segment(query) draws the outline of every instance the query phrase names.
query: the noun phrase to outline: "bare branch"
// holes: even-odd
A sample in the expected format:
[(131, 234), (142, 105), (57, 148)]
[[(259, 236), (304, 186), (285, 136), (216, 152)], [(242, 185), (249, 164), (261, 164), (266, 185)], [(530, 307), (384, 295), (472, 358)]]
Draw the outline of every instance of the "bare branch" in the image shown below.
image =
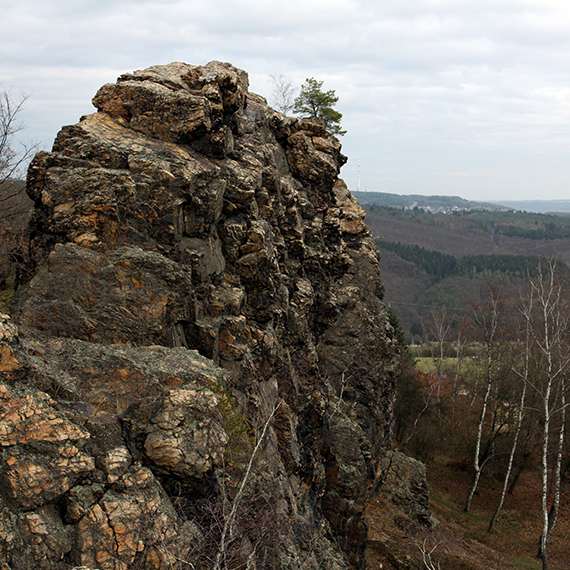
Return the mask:
[(295, 92), (292, 81), (288, 79), (283, 75), (270, 75), (269, 81), (272, 85), (272, 103), (278, 111), (286, 115), (293, 109)]
[(25, 144), (20, 142), (20, 148), (15, 148), (14, 137), (27, 126), (21, 120), (21, 114), (28, 97), (22, 93), (17, 100), (12, 97), (10, 91), (4, 90), (0, 94), (0, 222), (6, 222), (17, 216), (26, 213), (29, 209), (29, 202), (24, 195), (25, 186), (18, 182), (17, 178), (22, 178), (24, 174), (23, 169), (40, 146), (36, 143)]
[(257, 442), (250, 456), (248, 464), (237, 493), (232, 502), (232, 506), (229, 514), (225, 518), (215, 563), (214, 570), (221, 570), (223, 559), (226, 553), (226, 549), (228, 537), (232, 538), (233, 528), (240, 504), (245, 491), (246, 487), (249, 482), (251, 473), (255, 459), (276, 413), (280, 406), (279, 402), (272, 410), (269, 416), (265, 422), (262, 429)]
[(437, 565), (432, 555), (436, 552), (441, 543), (437, 541), (431, 548), (428, 543), (428, 539), (424, 538), (422, 542), (415, 540), (414, 543), (421, 553), (424, 567), (425, 570), (441, 570), (441, 566), (439, 561), (437, 561)]

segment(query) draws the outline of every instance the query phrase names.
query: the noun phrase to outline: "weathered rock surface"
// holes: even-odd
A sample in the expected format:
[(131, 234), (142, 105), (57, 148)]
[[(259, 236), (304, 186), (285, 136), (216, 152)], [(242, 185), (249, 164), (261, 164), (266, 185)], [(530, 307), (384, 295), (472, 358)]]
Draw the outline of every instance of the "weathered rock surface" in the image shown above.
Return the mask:
[(102, 87), (92, 101), (99, 111), (60, 131), (51, 152), (40, 152), (29, 167), (27, 192), (35, 202), (28, 266), (10, 312), (14, 321), (0, 319), (0, 449), (0, 564), (9, 569), (62, 569), (82, 565), (103, 570), (197, 568), (301, 568), (365, 567), (366, 526), (362, 516), (377, 483), (379, 462), (390, 443), (397, 350), (385, 315), (377, 252), (364, 221), (364, 213), (337, 175), (344, 161), (339, 143), (318, 121), (290, 119), (270, 109), (263, 98), (248, 92), (248, 74), (228, 64), (214, 62), (202, 67), (178, 63), (125, 74), (115, 84)]
[(382, 495), (397, 505), (401, 506), (405, 516), (400, 518), (399, 524), (410, 527), (432, 528), (438, 525), (438, 521), (433, 515), (429, 507), (429, 499), (425, 465), (416, 459), (407, 456), (400, 452), (395, 451), (386, 453), (380, 463), (382, 483)]

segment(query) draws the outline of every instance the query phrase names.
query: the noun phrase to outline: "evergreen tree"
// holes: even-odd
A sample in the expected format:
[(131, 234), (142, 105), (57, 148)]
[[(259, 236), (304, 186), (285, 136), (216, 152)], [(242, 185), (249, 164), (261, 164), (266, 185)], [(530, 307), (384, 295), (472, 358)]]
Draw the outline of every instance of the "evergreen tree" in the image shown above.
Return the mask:
[(324, 120), (328, 132), (335, 135), (343, 135), (347, 132), (341, 129), (340, 124), (342, 114), (332, 108), (337, 103), (339, 99), (334, 90), (324, 91), (322, 89), (323, 81), (319, 81), (313, 78), (307, 78), (301, 87), (300, 94), (294, 101), (293, 112), (302, 117), (314, 117)]
[(395, 423), (395, 437), (398, 443), (405, 445), (406, 435), (410, 439), (415, 427), (414, 419), (420, 417), (425, 410), (425, 403), (422, 396), (421, 385), (416, 375), (415, 360), (405, 339), (405, 335), (397, 315), (390, 305), (387, 309), (388, 320), (394, 331), (394, 339), (397, 343), (400, 351), (400, 368), (397, 380), (397, 394), (394, 411)]

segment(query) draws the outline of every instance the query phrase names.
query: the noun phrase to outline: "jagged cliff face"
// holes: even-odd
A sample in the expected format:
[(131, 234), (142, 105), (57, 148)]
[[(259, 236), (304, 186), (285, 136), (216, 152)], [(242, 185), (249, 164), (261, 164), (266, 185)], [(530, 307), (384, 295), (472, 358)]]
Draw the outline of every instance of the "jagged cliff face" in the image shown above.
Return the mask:
[(35, 202), (29, 265), (8, 320), (2, 318), (0, 407), (0, 561), (10, 568), (68, 568), (76, 564), (104, 570), (188, 568), (362, 568), (366, 529), (361, 517), (376, 483), (382, 450), (390, 444), (396, 355), (383, 305), (377, 252), (364, 221), (364, 213), (337, 175), (344, 161), (339, 144), (318, 121), (289, 119), (269, 108), (263, 98), (248, 92), (247, 74), (227, 64), (214, 62), (202, 67), (176, 63), (123, 75), (116, 84), (103, 86), (92, 101), (99, 111), (60, 131), (51, 152), (38, 154), (28, 172), (28, 193)]

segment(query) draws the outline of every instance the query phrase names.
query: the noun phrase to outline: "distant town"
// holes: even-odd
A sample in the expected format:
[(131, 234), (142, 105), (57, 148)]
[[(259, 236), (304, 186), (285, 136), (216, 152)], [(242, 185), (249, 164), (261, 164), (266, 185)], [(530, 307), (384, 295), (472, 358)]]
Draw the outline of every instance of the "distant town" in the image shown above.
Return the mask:
[(450, 214), (463, 213), (473, 211), (512, 211), (512, 208), (499, 204), (471, 201), (465, 199), (457, 196), (432, 196), (410, 195), (401, 195), (377, 192), (362, 192), (356, 191), (352, 194), (358, 199), (361, 204), (366, 204), (405, 210), (420, 210), (432, 213), (439, 213)]
[(439, 196), (401, 195), (388, 193), (353, 191), (352, 194), (358, 199), (360, 203), (392, 208), (408, 210), (418, 209), (432, 213), (442, 213), (447, 214), (462, 213), (474, 211), (494, 211), (498, 212), (521, 211), (536, 213), (560, 215), (566, 216), (570, 215), (570, 200), (523, 200), (515, 201), (503, 200), (499, 203), (480, 202), (467, 200), (457, 196)]
[(452, 214), (469, 212), (474, 211), (497, 211), (506, 212), (511, 211), (514, 209), (498, 205), (485, 205), (481, 204), (469, 206), (447, 205), (440, 206), (426, 205), (421, 205), (415, 200), (410, 206), (390, 206), (398, 209), (409, 210), (420, 210), (431, 213), (435, 213)]

